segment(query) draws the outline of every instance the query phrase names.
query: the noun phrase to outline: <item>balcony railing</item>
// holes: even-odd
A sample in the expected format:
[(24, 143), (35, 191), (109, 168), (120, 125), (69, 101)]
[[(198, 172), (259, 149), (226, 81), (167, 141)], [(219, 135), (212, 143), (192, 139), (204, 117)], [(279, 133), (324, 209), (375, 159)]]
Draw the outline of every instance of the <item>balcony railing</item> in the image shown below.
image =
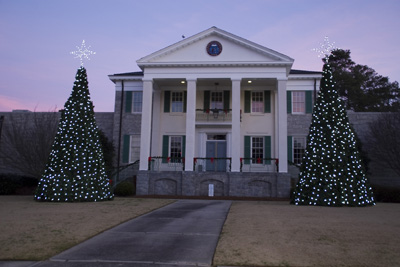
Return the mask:
[(241, 158), (240, 161), (240, 171), (243, 172), (279, 172), (279, 160), (275, 158)]
[(232, 120), (232, 116), (231, 109), (196, 109), (196, 121), (201, 122), (231, 122)]
[(231, 165), (232, 159), (230, 158), (194, 158), (193, 161), (193, 170), (196, 171), (202, 172), (206, 171), (211, 172), (230, 172), (231, 170)]
[(185, 158), (181, 157), (177, 158), (165, 157), (160, 157), (156, 156), (158, 157), (149, 157), (148, 162), (148, 170), (153, 171), (184, 171), (185, 162)]
[[(232, 158), (216, 158), (198, 157), (193, 159), (193, 171), (202, 172), (231, 172)], [(279, 160), (275, 158), (240, 158), (240, 172), (279, 172)], [(185, 158), (178, 158), (162, 157), (156, 156), (158, 157), (149, 157), (148, 162), (148, 171), (185, 171)]]

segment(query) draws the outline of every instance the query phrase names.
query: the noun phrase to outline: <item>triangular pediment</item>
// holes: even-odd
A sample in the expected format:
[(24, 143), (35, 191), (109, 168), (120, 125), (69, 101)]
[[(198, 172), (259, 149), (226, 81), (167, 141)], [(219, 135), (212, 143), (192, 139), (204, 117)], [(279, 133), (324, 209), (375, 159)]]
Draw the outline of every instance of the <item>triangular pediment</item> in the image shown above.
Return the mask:
[(184, 39), (174, 44), (142, 58), (137, 61), (138, 65), (143, 69), (147, 67), (154, 67), (193, 66), (208, 66), (212, 65), (223, 66), (250, 66), (254, 65), (261, 66), (277, 66), (277, 65), (289, 67), (293, 64), (293, 59), (280, 53), (252, 42), (240, 37), (227, 32), (215, 27), (213, 27), (195, 35)]

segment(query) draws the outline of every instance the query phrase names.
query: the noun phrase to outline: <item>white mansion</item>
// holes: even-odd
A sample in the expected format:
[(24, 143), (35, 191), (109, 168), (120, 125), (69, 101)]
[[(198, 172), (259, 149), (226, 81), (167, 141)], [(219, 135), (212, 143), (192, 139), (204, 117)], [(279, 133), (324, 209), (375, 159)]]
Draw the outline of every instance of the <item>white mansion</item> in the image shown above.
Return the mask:
[(142, 58), (136, 61), (142, 72), (116, 74), (108, 76), (115, 84), (116, 92), (113, 141), (119, 148), (119, 164), (133, 163), (140, 160), (136, 183), (138, 195), (198, 195), (288, 197), (290, 189), (289, 163), (298, 164), (302, 158), (314, 99), (322, 76), (321, 72), (305, 71), (292, 69), (293, 59), (280, 53), (217, 28), (213, 27)]

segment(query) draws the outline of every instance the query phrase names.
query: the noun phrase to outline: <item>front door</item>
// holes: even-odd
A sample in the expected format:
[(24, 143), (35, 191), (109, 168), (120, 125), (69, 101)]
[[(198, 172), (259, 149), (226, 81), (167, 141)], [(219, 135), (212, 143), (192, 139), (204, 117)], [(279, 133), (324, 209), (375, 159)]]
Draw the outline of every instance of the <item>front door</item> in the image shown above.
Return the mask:
[(206, 162), (206, 170), (209, 171), (214, 171), (225, 172), (227, 167), (226, 152), (226, 135), (208, 135), (207, 137), (206, 150), (206, 157), (208, 158)]

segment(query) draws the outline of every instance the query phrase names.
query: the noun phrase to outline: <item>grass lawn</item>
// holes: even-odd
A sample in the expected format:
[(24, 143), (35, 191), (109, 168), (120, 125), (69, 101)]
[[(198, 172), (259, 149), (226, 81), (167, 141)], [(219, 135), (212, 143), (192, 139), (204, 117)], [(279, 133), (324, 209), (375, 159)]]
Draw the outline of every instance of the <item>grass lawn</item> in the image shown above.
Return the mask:
[(112, 201), (96, 202), (67, 203), (39, 202), (34, 201), (32, 196), (0, 196), (0, 260), (45, 260), (93, 236), (121, 223), (173, 202), (172, 200), (160, 199), (116, 198)]
[[(375, 207), (355, 208), (339, 208), (290, 205), (286, 202), (257, 201), (233, 201), (214, 256), (214, 265), (271, 266), (400, 266), (400, 204), (378, 203)], [(47, 259), (93, 236), (125, 221), (163, 206), (174, 201), (166, 199), (117, 198), (113, 201), (90, 203), (59, 203), (35, 202), (31, 196), (0, 196), (0, 260), (42, 260)]]
[(221, 235), (214, 258), (214, 265), (283, 266), (400, 266), (400, 204), (380, 203), (371, 207), (358, 207), (354, 208), (346, 207), (336, 208), (332, 207), (298, 206), (290, 205), (286, 202), (233, 202)]

